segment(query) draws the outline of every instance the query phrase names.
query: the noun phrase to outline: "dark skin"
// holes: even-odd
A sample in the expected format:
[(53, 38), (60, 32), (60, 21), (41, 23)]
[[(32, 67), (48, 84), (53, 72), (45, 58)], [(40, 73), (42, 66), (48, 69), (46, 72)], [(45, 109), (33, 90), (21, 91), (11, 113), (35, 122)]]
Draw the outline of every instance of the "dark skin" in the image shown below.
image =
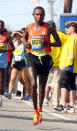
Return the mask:
[[(12, 44), (12, 39), (9, 32), (4, 28), (4, 22), (0, 21), (0, 37), (2, 38), (3, 37), (3, 33), (6, 32), (6, 38), (5, 39), (8, 44), (11, 45), (11, 49), (6, 50), (8, 49), (0, 49), (0, 53), (12, 51), (15, 49), (13, 43)], [(6, 68), (2, 68), (4, 69), (0, 68), (0, 95), (2, 93), (3, 85), (3, 81), (6, 70)]]
[(13, 44), (12, 39), (9, 32), (4, 28), (4, 25), (1, 21), (0, 24), (0, 36), (3, 36), (3, 33), (6, 32), (6, 40), (9, 45), (11, 45), (11, 49), (5, 50), (7, 49), (0, 49), (0, 53), (5, 52), (10, 52), (14, 50), (15, 48)]
[[(41, 38), (40, 43), (45, 46), (61, 47), (60, 46), (62, 45), (59, 37), (57, 33), (55, 28), (51, 25), (51, 27), (48, 23), (47, 27), (48, 33), (50, 37), (50, 34), (52, 34), (54, 38), (56, 41), (57, 42), (51, 43), (47, 43), (44, 38)], [(37, 30), (39, 27), (40, 29), (43, 24), (44, 17), (45, 15), (42, 11), (41, 9), (36, 9), (33, 14), (35, 21), (35, 23), (34, 28)], [(24, 38), (25, 48), (31, 48), (31, 44), (27, 42), (28, 37), (27, 39), (28, 35), (29, 26), (27, 26), (25, 30), (25, 36), (24, 34), (25, 40)]]
[[(32, 97), (34, 108), (36, 111), (37, 109), (37, 72), (35, 68), (33, 67), (29, 67), (28, 70), (30, 80), (32, 93)], [(44, 39), (46, 38), (41, 38), (40, 43), (41, 45), (48, 46), (60, 47), (61, 46), (61, 42), (55, 28), (52, 26), (50, 27), (48, 24), (47, 27), (48, 35), (50, 36), (51, 33), (56, 41), (55, 43), (49, 43)], [(42, 9), (37, 9), (33, 12), (34, 20), (35, 18), (34, 28), (36, 31), (40, 30), (41, 26), (42, 27), (45, 14), (44, 13)], [(47, 80), (48, 76), (40, 75), (39, 76), (39, 93), (40, 91), (39, 95), (40, 93), (39, 100), (39, 107), (43, 108), (42, 107), (43, 101), (45, 93), (45, 87)], [(29, 26), (27, 26), (25, 30), (25, 33), (23, 41), (24, 41), (25, 49), (27, 48), (31, 48), (31, 43), (30, 43), (26, 40), (28, 40), (28, 34)]]

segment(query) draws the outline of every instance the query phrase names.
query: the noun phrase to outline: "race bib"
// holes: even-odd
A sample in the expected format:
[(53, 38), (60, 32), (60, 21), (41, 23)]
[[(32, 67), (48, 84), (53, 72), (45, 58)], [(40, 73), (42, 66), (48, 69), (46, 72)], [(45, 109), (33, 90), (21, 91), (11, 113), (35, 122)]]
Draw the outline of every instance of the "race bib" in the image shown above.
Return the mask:
[(6, 49), (5, 44), (6, 43), (0, 43), (0, 49)]
[(33, 36), (32, 35), (31, 40), (32, 49), (40, 49), (44, 48), (44, 46), (40, 44), (40, 39), (45, 36)]
[(15, 61), (21, 61), (21, 59), (22, 57), (18, 55), (15, 56)]
[(20, 61), (22, 58), (22, 50), (18, 49), (17, 49), (13, 52), (14, 58), (15, 61)]
[(14, 49), (16, 50), (12, 53), (20, 55), (22, 54), (22, 50), (18, 49)]

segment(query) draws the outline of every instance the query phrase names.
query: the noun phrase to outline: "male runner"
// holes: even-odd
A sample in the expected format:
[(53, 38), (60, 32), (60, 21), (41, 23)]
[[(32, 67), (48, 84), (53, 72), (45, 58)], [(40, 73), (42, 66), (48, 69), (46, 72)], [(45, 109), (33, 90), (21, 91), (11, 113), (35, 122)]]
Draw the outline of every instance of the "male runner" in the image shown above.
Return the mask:
[[(3, 81), (7, 66), (8, 66), (8, 52), (13, 51), (15, 49), (13, 44), (12, 41), (10, 34), (5, 28), (4, 25), (4, 21), (0, 20), (0, 95), (2, 94), (3, 85)], [(0, 107), (2, 104), (2, 97), (0, 96)], [(9, 50), (8, 47), (8, 43), (11, 47)]]
[[(45, 22), (43, 22), (45, 14), (45, 10), (41, 7), (36, 7), (33, 11), (33, 17), (34, 15), (35, 22), (27, 26), (25, 30), (25, 36), (24, 42), (25, 48), (28, 48), (28, 54), (26, 56), (27, 61), (26, 61), (28, 69), (29, 76), (31, 85), (32, 94), (32, 98), (34, 110), (33, 125), (35, 125), (42, 122), (42, 108), (45, 92), (45, 86), (47, 81), (49, 70), (52, 67), (53, 63), (51, 56), (50, 57), (51, 47), (49, 46), (56, 46), (54, 47), (61, 46), (61, 42), (58, 36), (54, 27), (52, 25), (51, 29), (48, 24)], [(39, 105), (37, 109), (37, 77), (39, 74)], [(49, 39), (51, 32), (56, 42), (52, 43), (50, 43), (50, 37)]]

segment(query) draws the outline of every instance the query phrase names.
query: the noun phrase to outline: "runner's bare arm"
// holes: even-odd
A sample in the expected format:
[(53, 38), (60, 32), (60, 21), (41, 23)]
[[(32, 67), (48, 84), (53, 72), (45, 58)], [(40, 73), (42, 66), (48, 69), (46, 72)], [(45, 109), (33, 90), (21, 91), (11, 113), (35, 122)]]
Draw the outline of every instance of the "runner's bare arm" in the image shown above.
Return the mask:
[(27, 48), (31, 48), (31, 45), (28, 41), (28, 36), (29, 24), (25, 29), (25, 34), (24, 32), (23, 38), (24, 48), (26, 49)]
[(61, 45), (62, 45), (59, 37), (57, 33), (55, 28), (53, 26), (49, 26), (49, 24), (47, 27), (49, 38), (51, 34), (52, 34), (56, 42), (52, 43), (50, 43), (46, 42), (45, 38), (42, 38), (40, 41), (41, 44), (45, 46), (50, 46), (57, 47), (61, 47)]
[(49, 37), (51, 33), (52, 34), (56, 42), (52, 43), (49, 43), (50, 46), (57, 47), (61, 47), (62, 44), (60, 39), (57, 33), (55, 28), (53, 26), (49, 26), (48, 24), (48, 31)]

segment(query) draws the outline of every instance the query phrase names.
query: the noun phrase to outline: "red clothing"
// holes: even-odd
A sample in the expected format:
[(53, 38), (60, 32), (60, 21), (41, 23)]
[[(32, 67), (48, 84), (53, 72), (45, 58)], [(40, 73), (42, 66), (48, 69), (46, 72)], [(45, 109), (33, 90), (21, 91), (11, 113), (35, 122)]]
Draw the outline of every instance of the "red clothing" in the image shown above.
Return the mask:
[[(50, 42), (50, 37), (48, 35), (47, 27), (47, 23), (45, 22), (43, 22), (43, 24), (40, 29), (41, 30), (37, 31), (34, 29), (34, 24), (36, 23), (33, 23), (30, 25), (28, 33), (29, 33), (29, 37), (28, 41), (31, 45), (32, 44), (31, 41), (31, 37), (34, 36), (44, 36), (45, 40), (48, 42)], [(51, 52), (51, 47), (45, 47), (46, 53), (46, 54), (50, 54), (48, 53)], [(31, 52), (31, 49), (28, 49), (28, 52)]]
[[(8, 62), (10, 62), (10, 59), (13, 54), (12, 50), (11, 52), (8, 52)], [(11, 47), (12, 46), (8, 45), (8, 49), (11, 49)]]

